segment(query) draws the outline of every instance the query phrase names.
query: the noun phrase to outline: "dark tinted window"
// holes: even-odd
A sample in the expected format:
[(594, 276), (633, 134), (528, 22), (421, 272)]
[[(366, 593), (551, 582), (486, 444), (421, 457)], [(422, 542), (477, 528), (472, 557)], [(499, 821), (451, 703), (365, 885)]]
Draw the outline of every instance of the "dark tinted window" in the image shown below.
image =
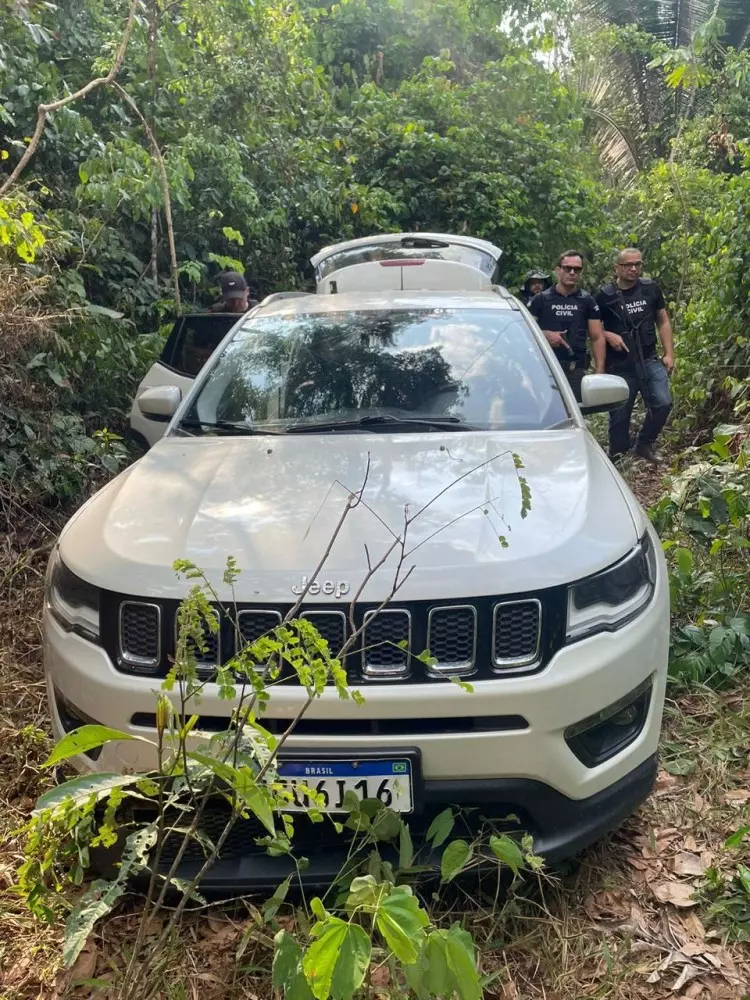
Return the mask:
[(520, 312), (501, 309), (435, 309), (360, 311), (255, 318), (240, 329), (211, 369), (187, 419), (235, 421), (284, 429), (285, 424), (336, 419), (349, 420), (376, 414), (453, 417), (479, 429), (545, 429), (569, 417), (554, 375)]
[(230, 329), (237, 321), (239, 317), (235, 314), (207, 314), (182, 317), (169, 356), (165, 350), (164, 361), (181, 373), (190, 376), (196, 376)]

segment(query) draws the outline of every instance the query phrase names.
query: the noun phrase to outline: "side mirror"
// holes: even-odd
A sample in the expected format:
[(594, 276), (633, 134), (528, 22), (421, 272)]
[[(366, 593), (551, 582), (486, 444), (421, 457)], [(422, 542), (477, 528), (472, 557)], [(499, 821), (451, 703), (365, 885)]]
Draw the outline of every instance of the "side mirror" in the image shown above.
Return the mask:
[(584, 375), (581, 386), (581, 400), (580, 409), (583, 414), (589, 414), (608, 411), (614, 409), (628, 401), (630, 391), (627, 383), (621, 376), (602, 374)]
[(168, 422), (176, 412), (182, 400), (182, 392), (178, 387), (167, 385), (148, 387), (140, 395), (137, 402), (141, 413), (149, 419), (162, 422)]

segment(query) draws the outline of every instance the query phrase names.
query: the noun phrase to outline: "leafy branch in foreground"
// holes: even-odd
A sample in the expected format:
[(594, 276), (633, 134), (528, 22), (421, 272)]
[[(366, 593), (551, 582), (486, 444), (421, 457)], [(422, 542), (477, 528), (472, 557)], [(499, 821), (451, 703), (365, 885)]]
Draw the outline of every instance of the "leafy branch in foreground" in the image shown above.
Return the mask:
[[(273, 949), (273, 979), (288, 997), (352, 998), (364, 987), (372, 964), (387, 964), (393, 981), (407, 985), (420, 997), (457, 995), (468, 1000), (482, 994), (473, 938), (458, 923), (444, 929), (432, 920), (413, 890), (424, 878), (445, 887), (473, 869), (490, 870), (498, 880), (507, 871), (515, 878), (540, 866), (527, 836), (517, 840), (485, 820), (471, 828), (471, 839), (450, 839), (459, 818), (450, 808), (434, 818), (423, 843), (415, 845), (406, 820), (390, 806), (399, 794), (398, 777), (362, 798), (349, 789), (335, 806), (320, 783), (287, 779), (281, 772), (283, 747), (314, 700), (333, 696), (360, 705), (362, 694), (350, 688), (343, 660), (364, 629), (356, 627), (336, 655), (311, 621), (299, 616), (304, 592), (283, 621), (252, 642), (245, 642), (240, 629), (235, 589), (240, 570), (230, 557), (218, 589), (194, 563), (179, 559), (174, 570), (192, 584), (178, 610), (175, 658), (156, 698), (155, 739), (138, 738), (102, 725), (86, 725), (64, 736), (46, 762), (50, 767), (114, 742), (137, 739), (142, 761), (153, 762), (148, 773), (123, 775), (103, 773), (74, 777), (43, 795), (26, 827), (26, 859), (19, 876), (19, 890), (36, 916), (53, 921), (66, 910), (64, 961), (74, 963), (94, 927), (139, 877), (147, 888), (144, 908), (119, 995), (133, 997), (159, 974), (163, 954), (189, 902), (202, 901), (201, 887), (238, 823), (247, 823), (247, 837), (258, 853), (287, 859), (289, 873), (264, 908), (257, 941)], [(275, 917), (291, 885), (309, 863), (294, 850), (299, 823), (319, 825), (329, 821), (328, 833), (346, 846), (346, 861), (325, 897), (312, 900), (296, 933), (280, 929)], [(362, 585), (352, 599), (352, 608), (370, 579), (392, 558), (392, 582), (377, 611), (385, 607), (410, 576), (408, 534), (411, 526), (431, 504), (406, 517), (381, 558), (370, 561)], [(284, 731), (277, 735), (261, 723), (275, 687), (293, 688), (299, 709)], [(231, 706), (225, 731), (210, 735), (201, 729), (200, 703), (209, 682)], [(236, 655), (207, 674), (199, 666), (223, 620), (234, 628)], [(64, 890), (81, 884), (99, 851), (119, 852), (114, 877), (97, 878), (71, 908)], [(365, 501), (363, 489), (349, 493), (338, 524), (311, 581), (318, 575), (348, 514)], [(175, 889), (180, 895), (156, 940), (146, 945), (146, 931)], [(210, 837), (204, 819), (218, 810), (223, 826)], [(527, 483), (519, 477), (522, 517), (528, 513), (530, 496)], [(189, 878), (183, 876), (185, 857), (192, 859)], [(431, 663), (426, 650), (415, 658)], [(523, 465), (513, 456), (515, 472)]]

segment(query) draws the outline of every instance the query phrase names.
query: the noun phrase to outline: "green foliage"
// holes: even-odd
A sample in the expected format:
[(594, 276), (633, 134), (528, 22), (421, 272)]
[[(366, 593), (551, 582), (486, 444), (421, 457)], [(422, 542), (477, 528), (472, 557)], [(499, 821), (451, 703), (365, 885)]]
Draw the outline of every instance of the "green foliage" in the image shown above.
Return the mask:
[(709, 868), (699, 892), (699, 899), (707, 906), (707, 921), (721, 931), (730, 941), (750, 942), (750, 868), (738, 862), (732, 874), (727, 875), (717, 867)]
[(98, 920), (110, 912), (116, 902), (126, 891), (129, 879), (137, 872), (145, 868), (149, 852), (157, 840), (157, 830), (154, 823), (143, 828), (135, 831), (128, 836), (116, 877), (112, 881), (98, 880), (92, 882), (69, 916), (65, 928), (65, 943), (63, 953), (63, 962), (70, 967), (76, 960)]
[(347, 1000), (355, 994), (362, 984), (370, 963), (372, 948), (369, 936), (361, 926), (326, 913), (316, 924), (310, 932), (315, 939), (306, 951), (303, 961), (304, 975), (316, 1000)]
[(100, 725), (85, 725), (67, 734), (61, 739), (45, 762), (44, 766), (49, 767), (100, 746), (113, 740), (124, 740), (141, 739), (111, 728)]
[(0, 198), (0, 247), (7, 247), (19, 258), (27, 264), (34, 262), (38, 250), (44, 246), (46, 240), (41, 228), (35, 220), (33, 212), (29, 211), (25, 199), (21, 196)]
[[(95, 926), (122, 898), (133, 875), (151, 873), (152, 885), (144, 921), (158, 911), (168, 886), (184, 895), (175, 913), (190, 899), (198, 899), (202, 877), (217, 857), (234, 825), (252, 815), (268, 832), (255, 843), (273, 856), (294, 854), (294, 817), (288, 811), (292, 795), (277, 775), (276, 758), (283, 741), (266, 730), (260, 721), (283, 662), (308, 693), (308, 707), (332, 683), (341, 698), (354, 698), (340, 664), (314, 626), (304, 619), (288, 619), (251, 644), (238, 643), (239, 653), (219, 670), (219, 684), (237, 707), (226, 733), (197, 734), (198, 714), (189, 714), (207, 683), (198, 674), (195, 652), (205, 644), (205, 630), (216, 629), (216, 590), (197, 565), (180, 559), (174, 569), (193, 585), (179, 610), (175, 664), (156, 699), (156, 742), (147, 740), (158, 766), (149, 774), (123, 775), (101, 773), (76, 776), (43, 794), (25, 828), (25, 860), (20, 870), (18, 890), (39, 918), (54, 922), (65, 910), (64, 961), (72, 965)], [(348, 858), (327, 903), (315, 897), (298, 917), (294, 934), (275, 922), (293, 880), (288, 876), (263, 907), (258, 942), (267, 947), (264, 925), (274, 928), (272, 974), (274, 986), (287, 1000), (348, 1000), (363, 995), (371, 966), (386, 964), (399, 976), (408, 980), (418, 997), (480, 998), (481, 988), (474, 942), (461, 926), (441, 927), (423, 906), (410, 883), (424, 875), (447, 883), (475, 862), (499, 875), (506, 867), (516, 876), (539, 868), (528, 836), (520, 842), (481, 829), (475, 841), (449, 840), (456, 819), (452, 810), (444, 810), (431, 824), (425, 843), (414, 843), (407, 822), (377, 799), (361, 801), (350, 791), (328, 835), (345, 837)], [(63, 737), (45, 763), (51, 767), (97, 747), (133, 737), (103, 725), (87, 725)], [(186, 884), (177, 865), (158, 867), (166, 840), (175, 837), (181, 845), (199, 844), (206, 858), (201, 872)], [(113, 879), (97, 878), (71, 906), (64, 890), (83, 884), (94, 848), (118, 846), (122, 854)], [(212, 842), (201, 828), (203, 808), (219, 797), (230, 807), (224, 830)], [(312, 822), (323, 821), (321, 796), (307, 788), (307, 815)], [(235, 559), (229, 558), (221, 581), (232, 588), (240, 574)], [(436, 866), (435, 850), (443, 852)], [(395, 849), (388, 857), (382, 847)]]
[(652, 517), (663, 541), (669, 564), (672, 608), (675, 621), (672, 637), (670, 675), (677, 682), (722, 684), (750, 666), (750, 616), (747, 612), (746, 590), (750, 561), (750, 455), (745, 441), (733, 433), (718, 433), (712, 444), (699, 450), (695, 461), (673, 480), (671, 491), (653, 508)]

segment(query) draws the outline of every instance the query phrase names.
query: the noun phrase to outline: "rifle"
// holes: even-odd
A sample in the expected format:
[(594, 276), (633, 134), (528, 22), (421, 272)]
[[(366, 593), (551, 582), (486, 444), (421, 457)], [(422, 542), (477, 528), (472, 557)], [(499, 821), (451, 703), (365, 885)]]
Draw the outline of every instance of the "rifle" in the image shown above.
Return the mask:
[(647, 375), (642, 343), (639, 334), (640, 327), (645, 318), (636, 327), (632, 322), (621, 290), (615, 282), (614, 284), (621, 317), (623, 321), (623, 332), (622, 336), (628, 351), (629, 356), (633, 361), (637, 384), (643, 400), (648, 415), (652, 417), (653, 405), (650, 387)]

